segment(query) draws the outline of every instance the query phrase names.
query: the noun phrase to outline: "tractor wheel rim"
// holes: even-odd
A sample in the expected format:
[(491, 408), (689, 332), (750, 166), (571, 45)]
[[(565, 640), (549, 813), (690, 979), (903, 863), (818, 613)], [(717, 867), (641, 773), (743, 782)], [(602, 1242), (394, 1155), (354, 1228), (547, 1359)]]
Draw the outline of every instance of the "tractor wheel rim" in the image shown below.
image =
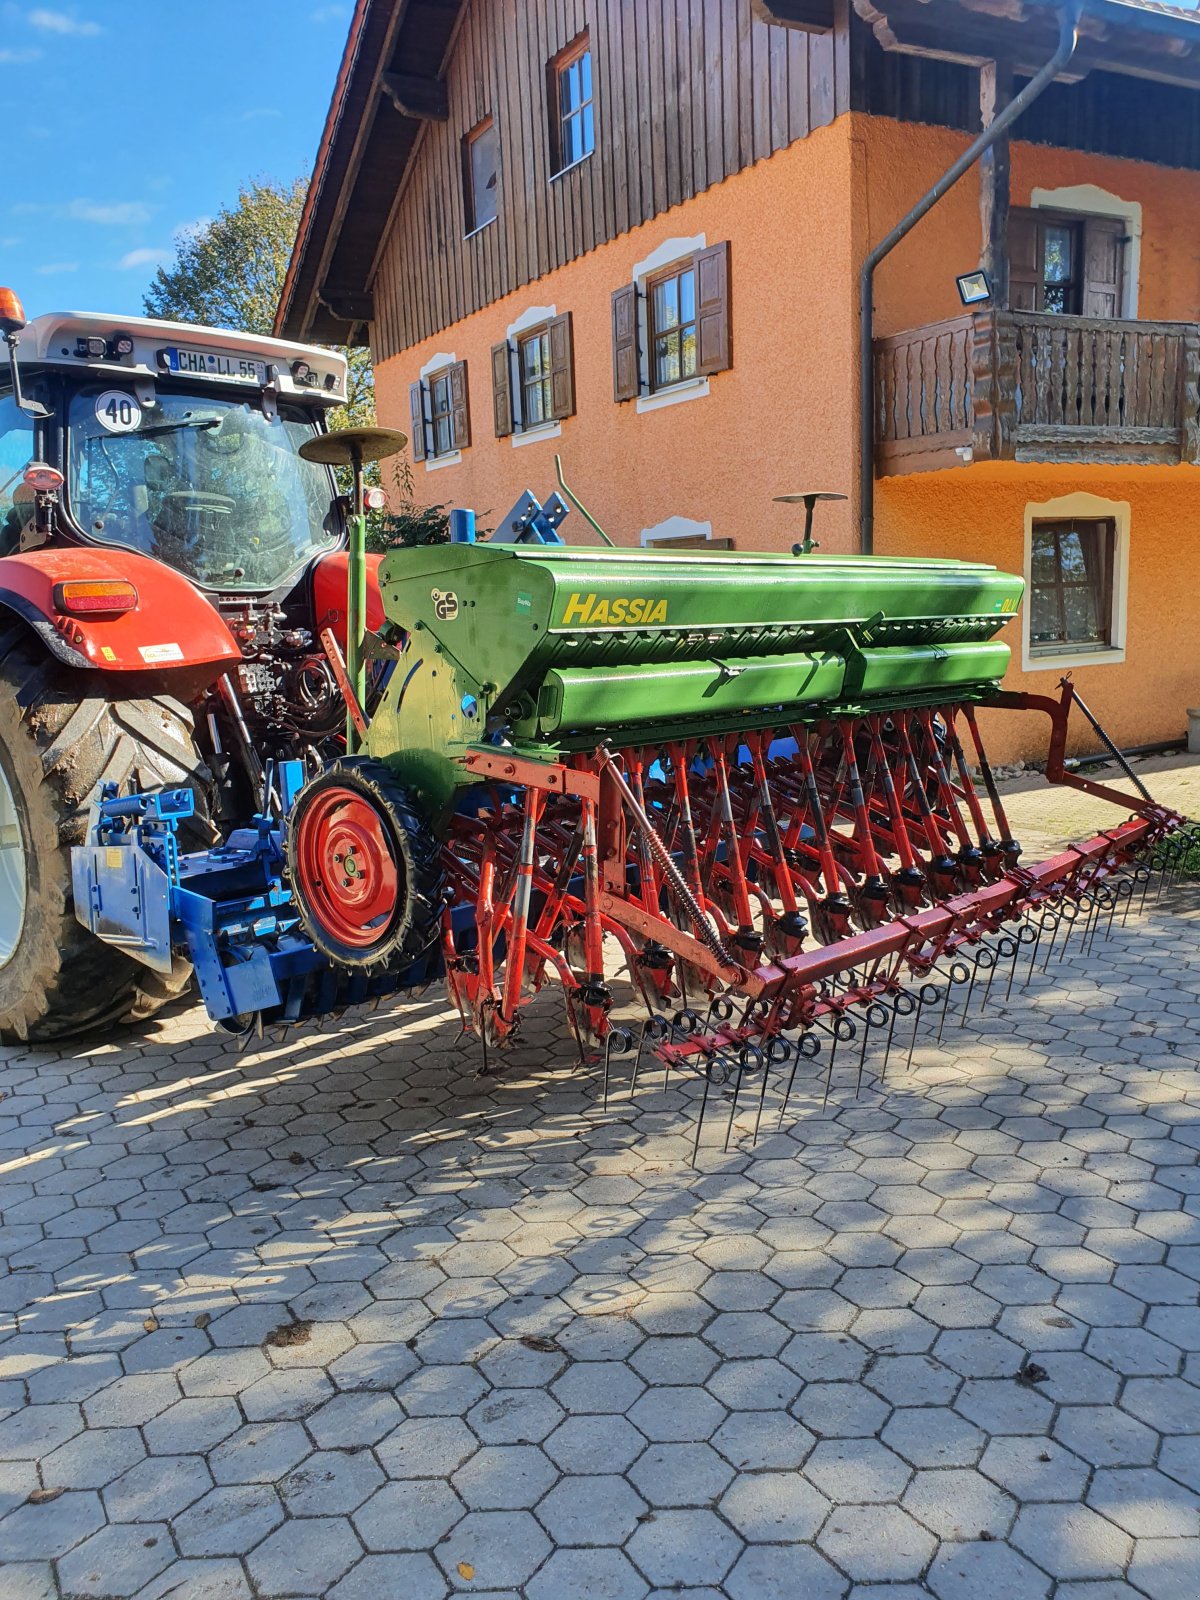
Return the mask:
[(315, 917), (334, 940), (347, 947), (364, 950), (379, 942), (389, 929), (401, 900), (402, 872), (383, 817), (367, 798), (350, 788), (333, 787), (323, 792), (307, 807), (300, 821), (297, 848), (301, 887)]
[(2, 766), (0, 766), (0, 967), (5, 966), (13, 957), (19, 944), (25, 923), (28, 882), (24, 843), (14, 793)]

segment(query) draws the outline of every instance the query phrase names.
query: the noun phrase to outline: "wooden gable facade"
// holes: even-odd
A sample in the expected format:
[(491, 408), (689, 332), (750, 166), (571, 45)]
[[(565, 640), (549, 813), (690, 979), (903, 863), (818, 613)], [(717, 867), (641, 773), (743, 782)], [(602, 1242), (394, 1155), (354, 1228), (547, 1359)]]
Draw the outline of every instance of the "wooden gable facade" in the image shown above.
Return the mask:
[[(447, 118), (424, 123), (380, 247), (371, 280), (376, 361), (389, 357), (783, 148), (850, 108), (849, 28), (811, 33), (765, 22), (746, 0), (564, 0), (465, 0), (446, 66)], [(586, 33), (599, 112), (595, 151), (559, 174), (551, 168), (553, 144), (548, 64)], [(497, 221), (472, 231), (465, 207), (462, 154), (463, 136), (491, 116), (500, 135)]]

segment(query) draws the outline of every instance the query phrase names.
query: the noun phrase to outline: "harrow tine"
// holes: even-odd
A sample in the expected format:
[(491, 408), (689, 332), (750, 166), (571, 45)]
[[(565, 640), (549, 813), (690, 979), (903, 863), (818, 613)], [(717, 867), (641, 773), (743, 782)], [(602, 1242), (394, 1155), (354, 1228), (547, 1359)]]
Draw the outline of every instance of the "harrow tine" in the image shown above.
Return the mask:
[(1043, 974), (1047, 973), (1053, 954), (1059, 930), (1064, 919), (1057, 911), (1046, 909), (1042, 914), (1051, 921), (1051, 935), (1042, 969)]
[(766, 1062), (764, 1066), (752, 1141), (752, 1148), (757, 1145), (770, 1073), (770, 1066), (785, 1066), (792, 1053), (792, 1046), (786, 1039), (777, 1036), (768, 1043), (766, 1051)]
[(891, 1019), (885, 1044), (883, 1065), (881, 1069), (881, 1082), (885, 1078), (895, 1033), (896, 1024), (900, 1015), (909, 1016), (917, 1009), (917, 1003), (908, 991), (902, 990), (892, 996)]
[(1005, 994), (1005, 1005), (1010, 1001), (1019, 953), (1021, 946), (1029, 943), (1035, 936), (1028, 920), (1022, 920), (1018, 925), (1015, 937), (1009, 976)]
[[(1021, 992), (1027, 988), (1032, 977), (1046, 921), (1047, 911), (1045, 907), (1040, 907), (1038, 915), (1038, 919), (1033, 938), (1029, 964), (1024, 981), (1020, 985)], [(1066, 945), (1064, 940), (1064, 954)]]
[(697, 1161), (700, 1144), (703, 1122), (709, 1096), (712, 1081), (709, 1075), (709, 1063), (706, 1063), (702, 1073), (704, 1084), (701, 1106), (697, 1118), (695, 1138), (691, 1160), (691, 1166), (695, 1168)]
[(970, 974), (965, 962), (956, 960), (952, 962), (948, 970), (941, 1014), (937, 1036), (937, 1044), (941, 1045), (953, 985), (963, 983), (968, 981)]
[(730, 1139), (732, 1135), (742, 1083), (746, 1073), (757, 1068), (763, 1069), (764, 1083), (766, 1078), (764, 1058), (761, 1051), (753, 1045), (743, 1045), (739, 1052), (736, 1078), (724, 1143), (724, 1153), (728, 1152)]
[(655, 1014), (645, 1020), (642, 1025), (631, 1079), (629, 1095), (632, 1102), (635, 1095), (646, 1043), (649, 1038), (654, 1042), (661, 1042), (670, 1036), (670, 1021), (659, 1014)]
[(801, 1059), (815, 1060), (820, 1054), (820, 1041), (812, 1031), (806, 1031), (797, 1042), (795, 1048), (796, 1053), (784, 1098), (780, 1108), (777, 1131), (782, 1128), (784, 1118)]
[(633, 1035), (628, 1029), (621, 1027), (611, 1027), (606, 1038), (603, 1071), (603, 1109), (606, 1113), (608, 1109), (611, 1059), (613, 1054), (624, 1055), (633, 1049)]
[(927, 982), (922, 984), (917, 992), (916, 1001), (913, 1012), (913, 1028), (907, 1058), (906, 1073), (911, 1074), (922, 1009), (936, 1001), (939, 992), (936, 985)]
[(862, 1014), (860, 1020), (863, 1031), (863, 1041), (860, 1051), (856, 1089), (856, 1098), (860, 1095), (866, 1052), (871, 1030), (884, 1026), (888, 1019), (887, 1008), (878, 1002), (872, 1002)]
[(833, 1042), (831, 1046), (826, 1072), (825, 1085), (822, 1103), (822, 1112), (827, 1108), (838, 1044), (842, 1040), (853, 1040), (856, 1035), (856, 1025), (843, 1014), (838, 1014), (831, 1031)]

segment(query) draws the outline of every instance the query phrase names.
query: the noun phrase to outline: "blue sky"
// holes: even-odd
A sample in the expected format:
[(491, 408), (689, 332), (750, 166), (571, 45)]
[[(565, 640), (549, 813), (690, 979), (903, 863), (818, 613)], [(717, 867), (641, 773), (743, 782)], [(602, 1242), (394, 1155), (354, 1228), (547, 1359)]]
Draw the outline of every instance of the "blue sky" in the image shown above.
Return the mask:
[(17, 289), (30, 316), (53, 308), (142, 313), (142, 296), (159, 261), (170, 259), (176, 232), (234, 202), (241, 181), (262, 175), (286, 180), (310, 173), (353, 8), (349, 0), (80, 0), (68, 3), (0, 0), (0, 93), (8, 111), (7, 174), (0, 203), (0, 283)]

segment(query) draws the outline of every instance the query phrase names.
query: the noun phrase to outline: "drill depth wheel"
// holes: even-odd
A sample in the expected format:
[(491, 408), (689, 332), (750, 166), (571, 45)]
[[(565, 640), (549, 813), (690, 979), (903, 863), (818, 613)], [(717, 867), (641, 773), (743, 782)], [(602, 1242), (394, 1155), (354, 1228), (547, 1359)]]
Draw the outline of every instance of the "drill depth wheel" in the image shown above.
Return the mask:
[(423, 954), (438, 934), (442, 884), (439, 847), (414, 800), (383, 763), (349, 756), (334, 763), (302, 790), (289, 817), (287, 852), (290, 883), (302, 924), (314, 944), (337, 966), (369, 969), (394, 968)]

